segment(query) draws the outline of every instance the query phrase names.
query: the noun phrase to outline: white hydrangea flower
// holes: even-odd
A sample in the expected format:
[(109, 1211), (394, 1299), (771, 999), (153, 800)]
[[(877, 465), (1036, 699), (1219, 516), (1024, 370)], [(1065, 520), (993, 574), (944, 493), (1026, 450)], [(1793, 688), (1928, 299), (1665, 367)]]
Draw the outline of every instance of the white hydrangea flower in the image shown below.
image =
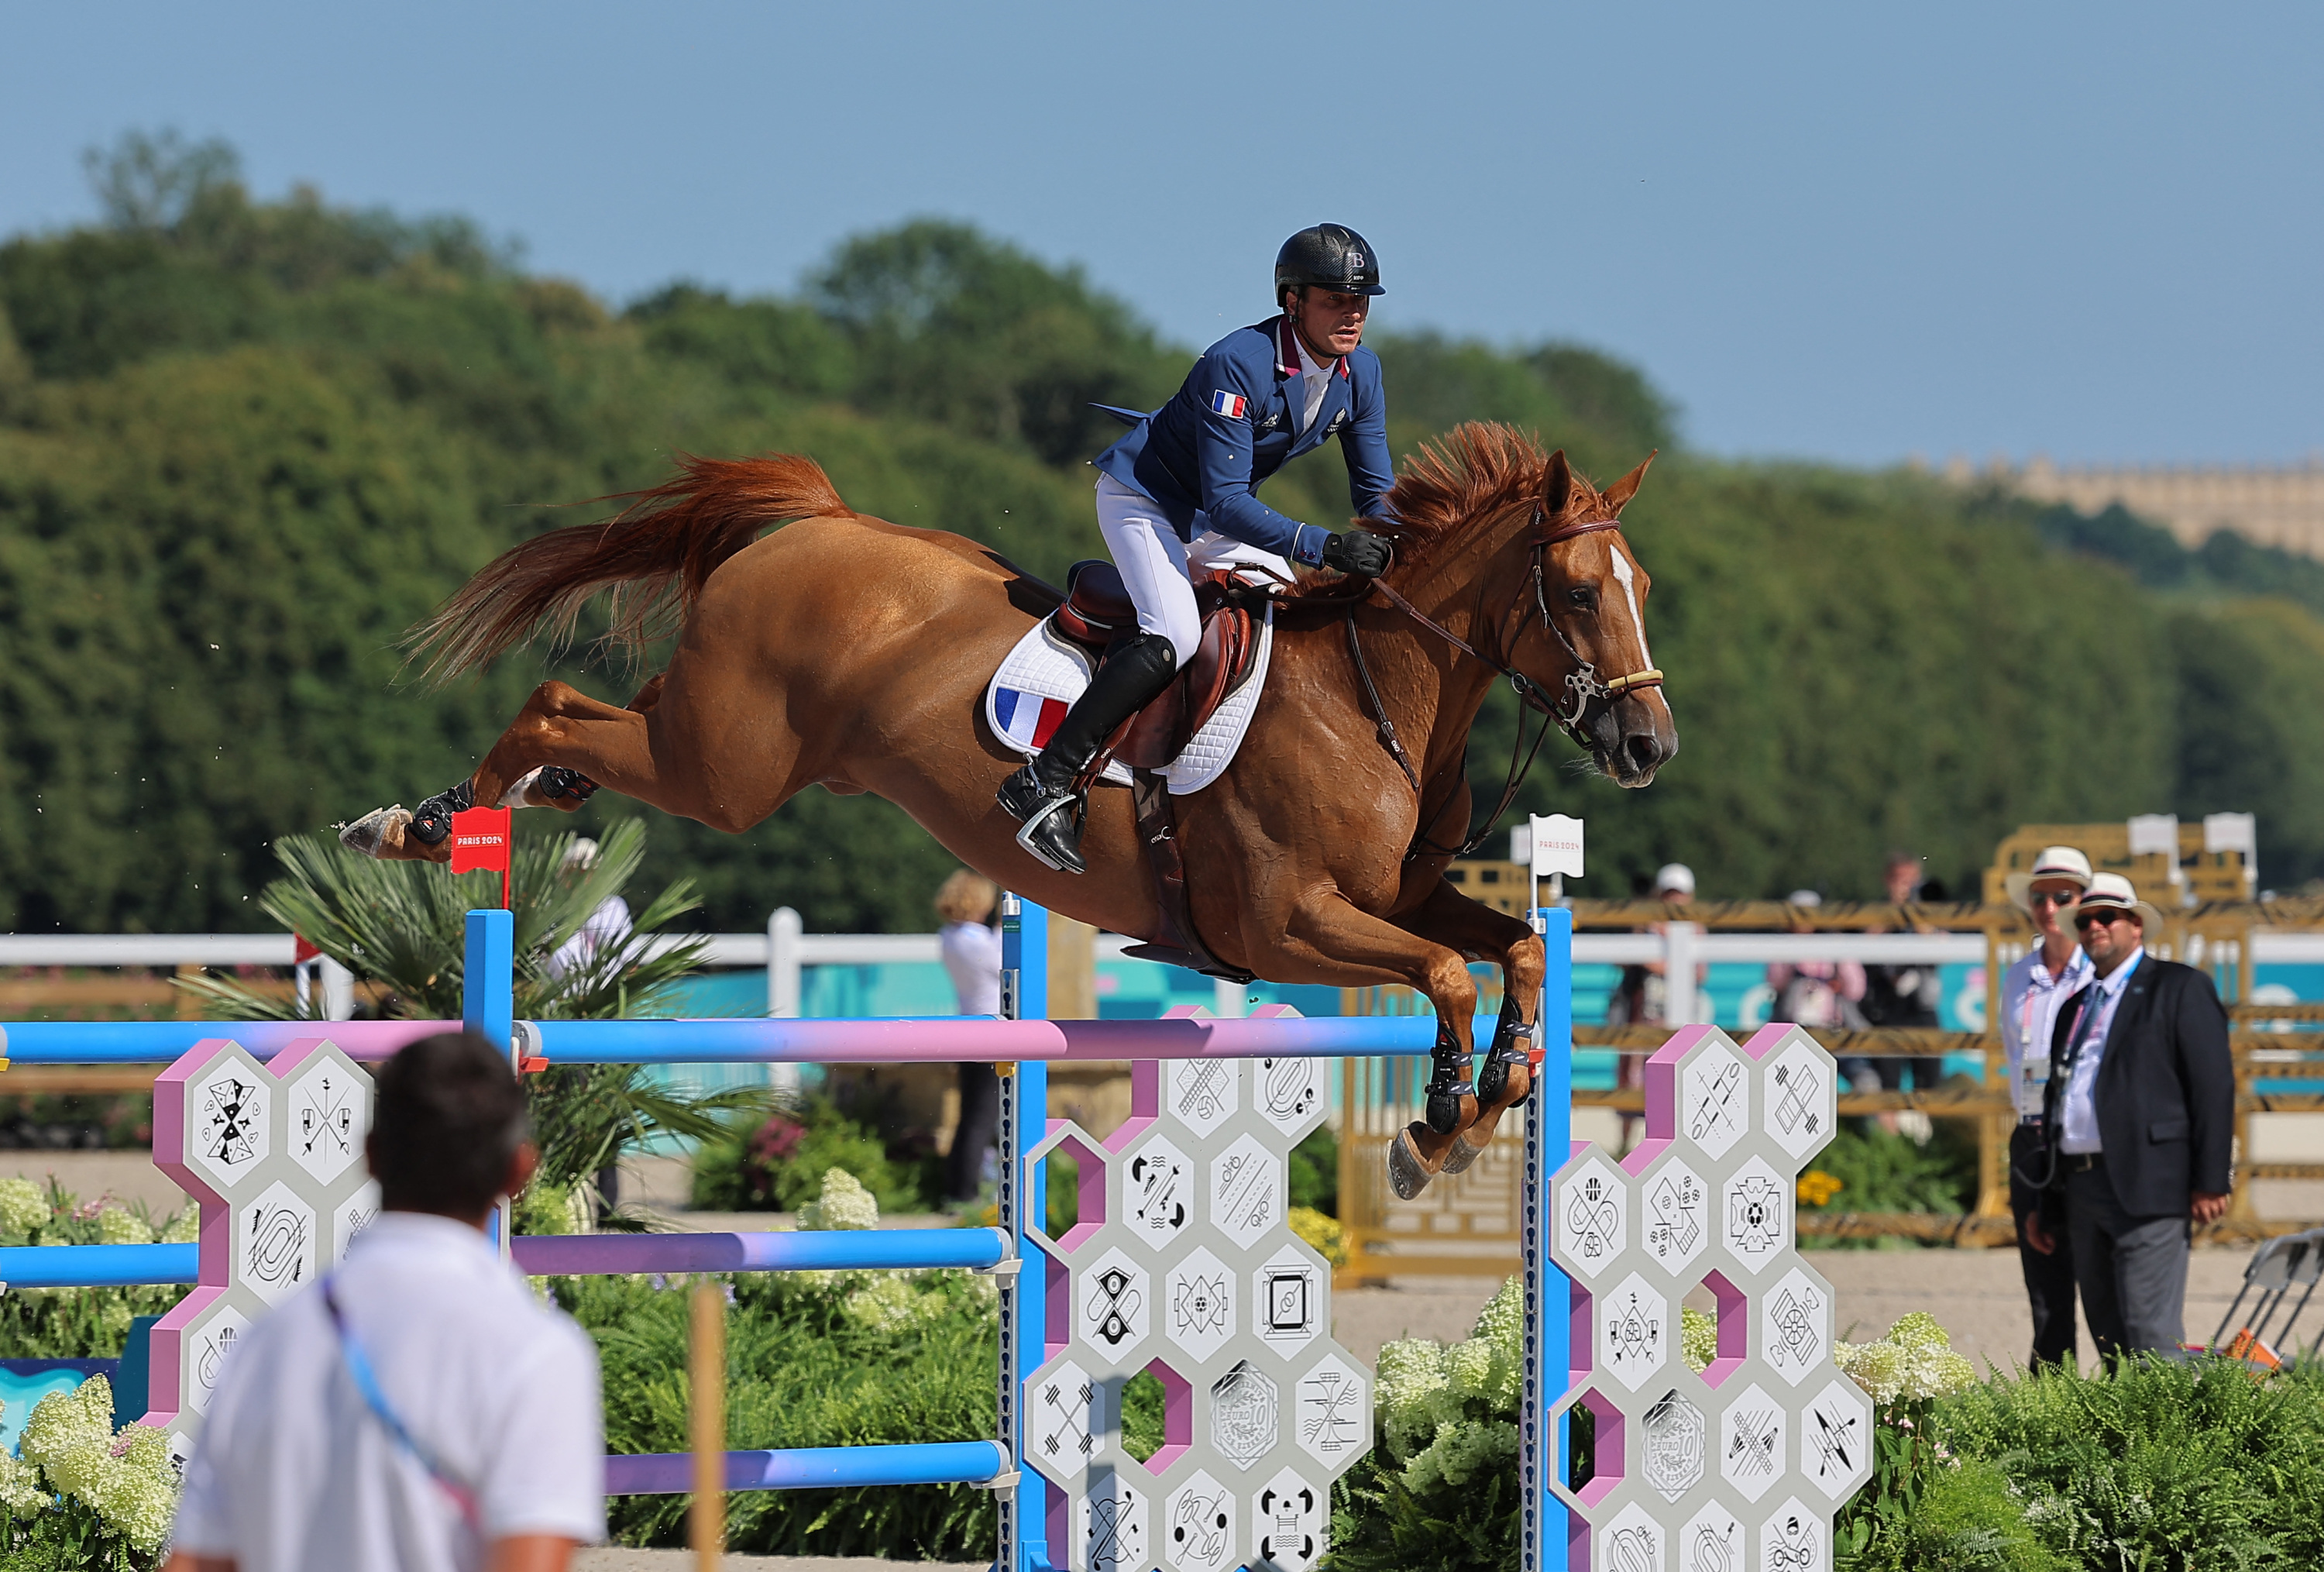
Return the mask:
[(97, 1509), (108, 1526), (124, 1536), (139, 1550), (149, 1552), (158, 1549), (166, 1538), (177, 1504), (178, 1479), (168, 1456), (166, 1434), (152, 1427), (132, 1423), (115, 1438), (98, 1471), (94, 1491), (84, 1497)]
[(0, 1511), (13, 1517), (23, 1517), (46, 1508), (51, 1498), (41, 1486), (38, 1469), (5, 1450), (0, 1450)]
[(0, 1227), (12, 1234), (25, 1234), (47, 1224), (51, 1215), (43, 1192), (33, 1181), (18, 1177), (0, 1179)]
[(83, 1494), (83, 1487), (93, 1483), (98, 1459), (110, 1457), (112, 1395), (109, 1382), (102, 1376), (92, 1376), (69, 1392), (51, 1393), (42, 1399), (27, 1419), (18, 1440), (21, 1457), (42, 1469), (52, 1488), (66, 1493)]
[(1933, 1316), (1926, 1312), (1912, 1312), (1897, 1319), (1889, 1329), (1886, 1340), (1901, 1348), (1915, 1349), (1926, 1346), (1950, 1348), (1950, 1336)]
[(154, 1234), (148, 1224), (124, 1207), (115, 1205), (101, 1207), (97, 1219), (101, 1243), (107, 1244), (143, 1244), (154, 1243)]
[(842, 1312), (874, 1331), (891, 1333), (906, 1330), (942, 1313), (942, 1296), (921, 1292), (913, 1286), (907, 1272), (889, 1271), (872, 1274), (869, 1281), (842, 1300)]
[(200, 1217), (198, 1205), (195, 1204), (187, 1207), (173, 1216), (165, 1225), (160, 1235), (160, 1242), (173, 1244), (196, 1243), (198, 1238)]
[(1449, 1383), (1444, 1347), (1431, 1339), (1404, 1339), (1385, 1344), (1377, 1361), (1375, 1386), (1377, 1409), (1391, 1455), (1402, 1460), (1429, 1444), (1439, 1422), (1438, 1400), (1446, 1395)]
[(876, 1199), (852, 1173), (835, 1166), (824, 1174), (819, 1197), (800, 1206), (798, 1223), (801, 1230), (869, 1230), (879, 1226), (879, 1210)]
[(1517, 1427), (1507, 1421), (1466, 1419), (1441, 1426), (1430, 1445), (1406, 1465), (1401, 1475), (1404, 1484), (1417, 1494), (1439, 1484), (1459, 1486), (1482, 1472), (1506, 1467), (1519, 1449)]
[(1877, 1404), (1885, 1405), (1897, 1399), (1907, 1373), (1904, 1352), (1890, 1342), (1881, 1341), (1864, 1345), (1840, 1344), (1835, 1348), (1835, 1363)]

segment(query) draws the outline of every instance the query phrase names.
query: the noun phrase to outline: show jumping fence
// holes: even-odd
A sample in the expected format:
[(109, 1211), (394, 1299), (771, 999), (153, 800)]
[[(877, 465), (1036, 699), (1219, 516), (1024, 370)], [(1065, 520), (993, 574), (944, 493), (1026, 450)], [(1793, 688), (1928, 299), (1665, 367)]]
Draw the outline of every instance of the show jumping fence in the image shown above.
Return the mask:
[[(1259, 1353), (1211, 1382), (1205, 1360), (1231, 1355), (1240, 1344), (1220, 1342), (1208, 1355), (1148, 1345), (1157, 1371), (1192, 1362), (1203, 1382), (1166, 1374), (1166, 1447), (1143, 1463), (1120, 1449), (1120, 1365), (1084, 1375), (1074, 1360), (1103, 1361), (1088, 1334), (1093, 1290), (1147, 1276), (1148, 1262), (1077, 1256), (1083, 1226), (1056, 1240), (1043, 1234), (1047, 1152), (1068, 1142), (1082, 1147), (1081, 1215), (1100, 1229), (1139, 1218), (1126, 1169), (1157, 1157), (1174, 1126), (1155, 1097), (1173, 1062), (1425, 1056), (1435, 1024), (1425, 1017), (1209, 1019), (1199, 1013), (1156, 1021), (1048, 1020), (1047, 913), (1005, 900), (1003, 1010), (998, 1018), (522, 1021), (512, 1019), (512, 923), (505, 911), (471, 911), (466, 923), (465, 1022), (17, 1022), (0, 1028), (0, 1064), (85, 1068), (177, 1062), (187, 1073), (162, 1082), (183, 1097), (222, 1056), (315, 1065), (321, 1037), (353, 1061), (382, 1060), (418, 1036), (466, 1025), (505, 1048), (522, 1069), (560, 1064), (995, 1062), (1002, 1070), (1000, 1226), (843, 1234), (612, 1234), (503, 1238), (517, 1267), (534, 1275), (970, 1267), (1001, 1277), (1000, 1427), (992, 1438), (725, 1455), (728, 1490), (966, 1483), (992, 1487), (1001, 1504), (1001, 1566), (1017, 1571), (1143, 1572), (1167, 1559), (1184, 1572), (1262, 1566), (1299, 1572), (1321, 1556), (1329, 1480), (1370, 1444), (1370, 1379), (1328, 1351), (1296, 1384), (1297, 1422), (1280, 1425), (1280, 1447), (1240, 1452), (1260, 1419), (1277, 1435), (1276, 1384)], [(1524, 1566), (1550, 1566), (1561, 1541), (1576, 1544), (1554, 1474), (1563, 1468), (1567, 1372), (1590, 1365), (1570, 1347), (1569, 1284), (1549, 1258), (1550, 1179), (1569, 1161), (1571, 916), (1537, 913), (1550, 958), (1539, 1014), (1545, 1056), (1525, 1114), (1519, 1173), (1526, 1298), (1523, 1415)], [(1284, 1227), (1282, 1159), (1248, 1133), (1213, 1155), (1196, 1130), (1185, 1142), (1204, 1156), (1222, 1227), (1272, 1221), (1237, 1238), (1250, 1251), (1283, 1246), (1260, 1267), (1288, 1285), (1303, 1255)], [(204, 1276), (198, 1244), (0, 1249), (0, 1281), (19, 1288), (195, 1282)], [(1135, 1060), (1148, 1095), (1130, 1125), (1102, 1142), (1044, 1115), (1051, 1063)], [(1208, 1563), (1162, 1541), (1167, 1512), (1145, 1516), (1140, 1484), (1178, 1507), (1204, 1499), (1242, 1530)], [(1152, 1273), (1198, 1323), (1242, 1276), (1201, 1248)], [(609, 1456), (606, 1485), (614, 1493), (684, 1493), (692, 1478), (689, 1454)], [(1206, 1444), (1194, 1432), (1196, 1410), (1209, 1410), (1208, 1444), (1240, 1466), (1286, 1464), (1270, 1479), (1182, 1477)], [(176, 1357), (155, 1359), (154, 1412), (173, 1417), (180, 1391)], [(1321, 1297), (1307, 1307), (1307, 1336), (1332, 1349)], [(1297, 1079), (1277, 1071), (1248, 1076), (1254, 1114), (1262, 1091)], [(1077, 1438), (1081, 1461), (1068, 1468), (1046, 1446)], [(1287, 1384), (1313, 1351), (1279, 1359)], [(1229, 1182), (1264, 1171), (1274, 1188)], [(1220, 1207), (1231, 1190), (1244, 1210)]]

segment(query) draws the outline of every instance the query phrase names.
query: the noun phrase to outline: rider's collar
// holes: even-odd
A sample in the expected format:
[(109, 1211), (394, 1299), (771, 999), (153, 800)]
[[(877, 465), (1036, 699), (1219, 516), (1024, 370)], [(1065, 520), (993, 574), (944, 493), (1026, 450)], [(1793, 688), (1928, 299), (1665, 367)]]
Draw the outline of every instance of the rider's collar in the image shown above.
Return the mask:
[[(1303, 375), (1302, 347), (1297, 338), (1296, 328), (1286, 310), (1277, 319), (1277, 356), (1276, 368), (1278, 376), (1297, 376)], [(1343, 379), (1349, 375), (1347, 357), (1342, 356), (1335, 361), (1336, 375)]]

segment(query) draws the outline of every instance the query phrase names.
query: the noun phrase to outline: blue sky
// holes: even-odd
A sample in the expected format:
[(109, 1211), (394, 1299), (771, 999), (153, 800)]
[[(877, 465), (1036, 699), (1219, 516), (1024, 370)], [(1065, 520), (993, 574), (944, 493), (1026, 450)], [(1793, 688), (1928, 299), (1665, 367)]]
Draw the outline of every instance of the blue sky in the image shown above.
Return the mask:
[(622, 300), (678, 275), (747, 291), (787, 289), (841, 236), (923, 213), (957, 216), (1091, 274), (1190, 346), (1266, 312), (1268, 264), (1285, 233), (1328, 216), (1365, 231), (1387, 269), (1379, 325), (1429, 325), (1504, 342), (1578, 338), (1638, 362), (1683, 407), (1688, 437), (1714, 451), (1856, 461), (2044, 452), (2062, 460), (2294, 460), (2324, 448), (2324, 9), (2312, 5), (12, 5), (0, 59), (0, 234), (89, 217), (78, 151), (135, 126), (230, 139), (262, 194), (306, 179), (342, 203), (465, 212), (527, 245), (530, 262)]

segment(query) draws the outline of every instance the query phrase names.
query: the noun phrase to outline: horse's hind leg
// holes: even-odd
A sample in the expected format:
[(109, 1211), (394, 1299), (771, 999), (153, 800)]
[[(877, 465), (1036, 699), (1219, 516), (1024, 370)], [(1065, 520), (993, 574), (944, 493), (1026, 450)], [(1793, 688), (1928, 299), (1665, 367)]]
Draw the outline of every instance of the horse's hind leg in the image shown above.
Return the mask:
[[(600, 788), (600, 783), (576, 769), (558, 764), (540, 764), (512, 781), (500, 799), (500, 805), (513, 808), (551, 808), (567, 812), (577, 811)], [(660, 672), (649, 680), (625, 707), (629, 710), (642, 715), (658, 704), (668, 675)]]
[(341, 830), (343, 843), (384, 860), (449, 861), (448, 814), (479, 803), (533, 806), (536, 793), (549, 805), (576, 808), (601, 786), (682, 815), (689, 811), (667, 787), (667, 772), (658, 767), (646, 715), (659, 698), (661, 680), (658, 677), (642, 689), (628, 709), (592, 698), (565, 683), (542, 683), (470, 778), (423, 803), (418, 815), (398, 807), (375, 810)]
[(1406, 927), (1465, 955), (1499, 963), (1503, 972), (1504, 990), (1494, 1039), (1477, 1080), (1478, 1115), (1460, 1130), (1455, 1149), (1443, 1164), (1445, 1173), (1463, 1172), (1490, 1143), (1503, 1112), (1525, 1100), (1531, 1091), (1538, 1040), (1538, 999), (1546, 964), (1543, 942), (1525, 921), (1480, 904), (1440, 880), (1425, 901), (1400, 920)]

